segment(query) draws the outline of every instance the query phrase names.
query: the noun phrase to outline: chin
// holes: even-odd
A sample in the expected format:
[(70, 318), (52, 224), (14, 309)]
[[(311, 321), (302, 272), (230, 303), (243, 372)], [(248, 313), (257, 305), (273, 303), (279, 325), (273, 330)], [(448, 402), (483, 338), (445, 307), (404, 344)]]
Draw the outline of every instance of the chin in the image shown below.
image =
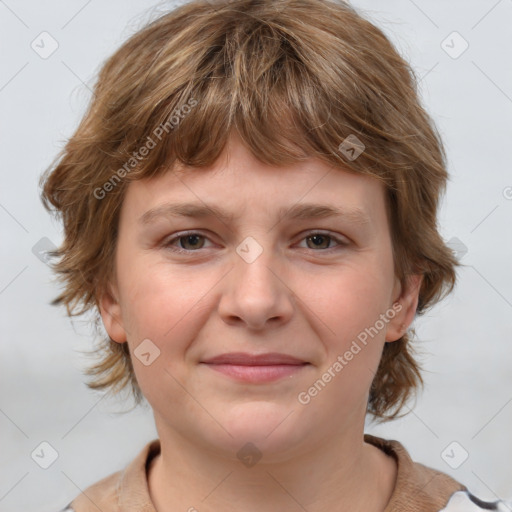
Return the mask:
[[(269, 461), (272, 453), (271, 460), (276, 461), (282, 457), (286, 458), (286, 453), (302, 442), (307, 435), (304, 428), (306, 423), (301, 420), (296, 411), (291, 407), (284, 407), (277, 403), (258, 401), (254, 401), (229, 407), (229, 413), (223, 416), (218, 416), (219, 421), (231, 436), (226, 435), (222, 438), (227, 443), (226, 448), (242, 456), (246, 452), (250, 453), (253, 449), (256, 456), (259, 452), (265, 456), (265, 461)], [(218, 447), (222, 444), (220, 440)]]

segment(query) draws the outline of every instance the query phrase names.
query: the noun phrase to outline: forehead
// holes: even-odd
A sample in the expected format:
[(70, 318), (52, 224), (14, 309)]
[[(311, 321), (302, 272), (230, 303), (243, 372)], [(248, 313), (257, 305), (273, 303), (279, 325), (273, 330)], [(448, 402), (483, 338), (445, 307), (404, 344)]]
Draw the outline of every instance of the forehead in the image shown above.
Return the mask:
[(122, 216), (129, 217), (130, 221), (144, 226), (160, 217), (177, 216), (204, 218), (212, 215), (225, 222), (231, 222), (245, 218), (268, 217), (281, 219), (286, 216), (292, 219), (323, 218), (342, 214), (354, 222), (362, 224), (376, 224), (385, 213), (384, 185), (374, 178), (335, 167), (317, 159), (313, 159), (284, 166), (274, 167), (260, 162), (238, 140), (232, 140), (218, 160), (211, 167), (197, 168), (176, 167), (156, 177), (130, 182), (125, 194)]

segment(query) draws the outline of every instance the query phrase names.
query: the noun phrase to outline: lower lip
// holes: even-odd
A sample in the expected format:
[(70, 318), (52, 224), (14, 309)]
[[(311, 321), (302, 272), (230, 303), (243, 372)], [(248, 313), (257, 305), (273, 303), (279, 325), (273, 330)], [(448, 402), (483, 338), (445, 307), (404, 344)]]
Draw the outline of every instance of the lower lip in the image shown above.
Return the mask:
[(207, 364), (207, 366), (214, 370), (229, 376), (239, 381), (248, 382), (269, 382), (297, 374), (309, 364), (293, 365), (283, 365), (251, 366), (227, 364)]

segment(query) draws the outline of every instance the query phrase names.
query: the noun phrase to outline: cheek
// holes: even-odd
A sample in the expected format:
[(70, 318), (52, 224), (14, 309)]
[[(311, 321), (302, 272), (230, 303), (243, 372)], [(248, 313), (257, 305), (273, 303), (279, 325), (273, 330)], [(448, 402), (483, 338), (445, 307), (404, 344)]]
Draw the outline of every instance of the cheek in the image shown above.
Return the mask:
[(361, 272), (361, 268), (346, 270), (336, 278), (331, 279), (322, 296), (319, 292), (315, 300), (318, 315), (327, 328), (322, 327), (321, 339), (325, 353), (318, 372), (317, 380), (310, 382), (311, 387), (300, 390), (312, 397), (319, 396), (311, 400), (312, 413), (321, 415), (327, 404), (337, 404), (331, 408), (332, 417), (341, 422), (352, 411), (364, 406), (370, 386), (381, 358), (386, 329), (381, 324), (380, 316), (387, 311), (388, 285), (385, 274), (366, 266), (367, 272)]
[(389, 291), (390, 281), (385, 269), (381, 269), (377, 266), (367, 265), (363, 268), (344, 269), (337, 278), (332, 278), (324, 290), (324, 294), (317, 293), (315, 301), (316, 311), (327, 327), (325, 331), (327, 335), (324, 341), (328, 365), (335, 361), (338, 355), (342, 355), (349, 351), (353, 352), (347, 356), (351, 359), (350, 367), (357, 368), (378, 364), (385, 338), (387, 323), (380, 320), (389, 308)]
[[(182, 383), (185, 369), (183, 363), (189, 345), (196, 337), (206, 319), (201, 312), (206, 313), (203, 302), (199, 299), (207, 293), (204, 287), (207, 283), (199, 283), (184, 273), (171, 275), (168, 268), (160, 266), (138, 266), (133, 265), (125, 275), (123, 319), (129, 330), (127, 337), (136, 378), (147, 400), (154, 406), (164, 399), (169, 406), (181, 404), (183, 391), (177, 381)], [(149, 351), (151, 362), (147, 366), (137, 355)]]
[(198, 271), (193, 269), (175, 269), (171, 272), (169, 266), (164, 263), (150, 264), (142, 259), (139, 264), (126, 266), (120, 280), (124, 278), (125, 285), (122, 294), (125, 298), (123, 306), (123, 321), (129, 330), (128, 339), (134, 349), (144, 339), (148, 338), (154, 342), (163, 353), (175, 353), (184, 350), (187, 340), (193, 337), (195, 330), (200, 328), (202, 321), (202, 315), (207, 313), (205, 305), (207, 301), (208, 291), (215, 287), (216, 280), (213, 272), (200, 274), (202, 278), (198, 278)]
[(385, 272), (368, 266), (361, 268), (346, 268), (341, 271), (338, 276), (334, 275), (327, 280), (323, 295), (318, 295), (318, 300), (323, 296), (323, 308), (331, 318), (336, 319), (343, 325), (361, 326), (368, 321), (374, 322), (388, 306), (388, 300), (390, 292), (390, 281), (387, 277)]

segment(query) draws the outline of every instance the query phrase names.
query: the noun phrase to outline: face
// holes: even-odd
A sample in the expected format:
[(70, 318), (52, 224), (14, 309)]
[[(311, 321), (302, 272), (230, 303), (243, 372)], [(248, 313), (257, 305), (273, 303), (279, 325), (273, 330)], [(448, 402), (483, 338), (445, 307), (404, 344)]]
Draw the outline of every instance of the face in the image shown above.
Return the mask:
[[(222, 156), (210, 169), (193, 169), (179, 175), (171, 171), (157, 178), (130, 183), (121, 209), (116, 258), (116, 278), (111, 293), (101, 299), (101, 312), (106, 329), (113, 340), (128, 343), (138, 383), (153, 409), (160, 439), (172, 432), (210, 450), (234, 454), (249, 441), (276, 458), (303, 450), (324, 441), (351, 429), (363, 427), (369, 389), (385, 342), (398, 339), (413, 318), (417, 303), (418, 284), (402, 289), (393, 272), (392, 251), (383, 185), (375, 179), (337, 169), (315, 159), (279, 168), (259, 163), (234, 136)], [(280, 357), (261, 361), (226, 359), (208, 363), (214, 357), (235, 353), (248, 355), (279, 354), (295, 358), (294, 365)], [(206, 205), (211, 211), (197, 215)], [(341, 213), (327, 215), (329, 208)]]

